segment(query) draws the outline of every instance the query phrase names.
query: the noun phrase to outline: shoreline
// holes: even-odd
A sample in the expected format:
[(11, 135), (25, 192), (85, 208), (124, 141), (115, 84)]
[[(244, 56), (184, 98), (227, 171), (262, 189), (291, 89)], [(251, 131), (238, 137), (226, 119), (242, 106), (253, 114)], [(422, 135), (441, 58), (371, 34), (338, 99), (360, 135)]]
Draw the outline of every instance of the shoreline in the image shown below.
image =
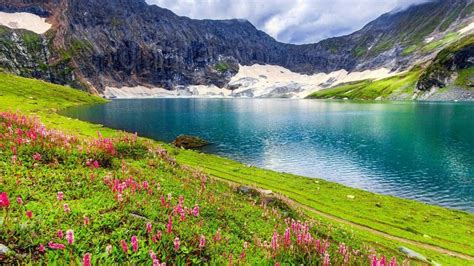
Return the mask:
[[(212, 155), (197, 152), (178, 149), (166, 144), (162, 144), (180, 164), (201, 169), (210, 176), (247, 185), (271, 190), (296, 202), (323, 213), (327, 213), (349, 222), (363, 225), (368, 228), (406, 239), (435, 246), (474, 257), (474, 251), (471, 241), (473, 234), (471, 230), (474, 219), (474, 215), (464, 211), (454, 210), (410, 200), (368, 192), (321, 180), (287, 174), (246, 166), (238, 162)], [(56, 111), (70, 107), (85, 104), (98, 104), (108, 102), (103, 99), (91, 96), (89, 101), (75, 101), (64, 96), (53, 91), (49, 94), (44, 94), (44, 87), (37, 91), (29, 94), (16, 89), (6, 90), (0, 98), (0, 109), (7, 110), (13, 107), (24, 113), (38, 115), (43, 123), (51, 127), (73, 132), (77, 135), (84, 137), (96, 135), (97, 130), (106, 135), (116, 135), (118, 131), (99, 125), (73, 119), (63, 116)], [(389, 248), (396, 248), (400, 243), (371, 234), (369, 230), (352, 228), (363, 241), (376, 242)], [(428, 250), (420, 246), (406, 245), (410, 248), (427, 255), (440, 262), (451, 261), (451, 264), (459, 264), (460, 261), (453, 262), (453, 257), (432, 250)], [(82, 92), (42, 82), (34, 81), (45, 86), (54, 87), (75, 95), (86, 95)], [(315, 219), (327, 221), (340, 225), (336, 221), (315, 215), (309, 215)], [(10, 78), (34, 82), (29, 79), (14, 78)], [(353, 200), (347, 195), (354, 195)]]
[(438, 99), (385, 99), (373, 100), (357, 99), (317, 98), (291, 98), (277, 97), (273, 98), (269, 97), (265, 98), (241, 97), (205, 97), (197, 95), (198, 96), (175, 96), (153, 97), (144, 97), (122, 98), (110, 98), (99, 96), (101, 98), (107, 101), (124, 100), (147, 100), (170, 99), (202, 99), (206, 100), (211, 99), (238, 100), (283, 100), (300, 101), (298, 100), (307, 101), (322, 101), (345, 102), (368, 103), (451, 103), (474, 103), (474, 99), (459, 99), (454, 100)]
[[(221, 155), (210, 152), (207, 152), (200, 149), (190, 150), (199, 154), (204, 154), (213, 156), (238, 163), (250, 168), (255, 168), (287, 175), (297, 176), (314, 180), (323, 180), (327, 182), (333, 183), (353, 189), (367, 192), (379, 195), (395, 197), (400, 199), (409, 200), (428, 205), (444, 208), (455, 211), (461, 211), (474, 214), (474, 212), (465, 208), (445, 206), (439, 203), (431, 202), (408, 197), (401, 195), (386, 193), (379, 191), (374, 191), (369, 188), (355, 187), (348, 184), (337, 182), (315, 175), (311, 176), (289, 171), (281, 171), (261, 166), (253, 165), (239, 160), (227, 155)], [(335, 99), (331, 100), (327, 99), (300, 99), (270, 98), (261, 98), (257, 99), (249, 98), (223, 98), (226, 100), (259, 100), (264, 101), (268, 100), (287, 101), (314, 100), (319, 101), (326, 101), (338, 103), (374, 104), (392, 104), (396, 105), (407, 104), (466, 104), (463, 102), (434, 102), (424, 101), (420, 102), (414, 101), (393, 101), (385, 100), (381, 101), (369, 100), (341, 100)], [(138, 132), (140, 136), (160, 143), (164, 143), (167, 145), (171, 145), (170, 141), (147, 135), (143, 135)], [(57, 111), (59, 114), (73, 119), (77, 119), (89, 123), (95, 123), (87, 120), (82, 120), (73, 116), (69, 116), (67, 113), (67, 109)], [(149, 100), (151, 101), (159, 99), (150, 99), (114, 99), (110, 101)], [(127, 130), (119, 127), (104, 125), (106, 127), (116, 130), (128, 132)], [(210, 100), (208, 98), (181, 98), (171, 98), (176, 100), (185, 99)], [(85, 105), (80, 106), (69, 107), (71, 108), (80, 108)], [(170, 98), (158, 98), (165, 100)]]

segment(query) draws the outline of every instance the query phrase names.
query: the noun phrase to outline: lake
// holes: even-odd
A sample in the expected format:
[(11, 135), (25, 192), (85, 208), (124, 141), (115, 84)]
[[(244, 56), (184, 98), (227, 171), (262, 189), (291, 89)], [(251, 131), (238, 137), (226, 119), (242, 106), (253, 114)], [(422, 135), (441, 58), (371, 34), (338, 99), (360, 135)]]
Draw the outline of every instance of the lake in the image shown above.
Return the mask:
[(165, 98), (156, 99), (115, 100), (105, 105), (83, 106), (67, 109), (64, 113), (69, 116), (132, 132), (158, 140), (170, 142), (179, 134), (198, 135), (213, 144), (203, 149), (204, 152), (220, 155), (248, 164), (264, 168), (311, 177), (316, 177), (369, 191), (422, 201), (427, 203), (474, 212), (474, 103), (387, 102), (366, 102), (272, 99), (221, 99)]

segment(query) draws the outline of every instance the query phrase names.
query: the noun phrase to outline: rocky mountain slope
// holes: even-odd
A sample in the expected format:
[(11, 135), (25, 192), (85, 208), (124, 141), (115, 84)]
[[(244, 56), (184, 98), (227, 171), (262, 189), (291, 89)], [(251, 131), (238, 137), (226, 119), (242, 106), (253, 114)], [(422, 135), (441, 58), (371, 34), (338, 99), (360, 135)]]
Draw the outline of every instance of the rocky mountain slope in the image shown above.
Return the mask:
[[(315, 44), (297, 45), (280, 43), (245, 20), (196, 20), (178, 16), (166, 9), (146, 4), (144, 0), (110, 0), (106, 1), (86, 0), (7, 0), (0, 3), (0, 12), (28, 12), (44, 18), (53, 27), (42, 36), (29, 31), (0, 26), (0, 67), (11, 72), (101, 93), (108, 87), (130, 87), (139, 86), (164, 88), (169, 90), (194, 85), (208, 85), (235, 90), (242, 86), (242, 82), (235, 82), (229, 86), (229, 82), (239, 71), (240, 65), (247, 66), (256, 64), (280, 66), (299, 74), (328, 74), (327, 79), (317, 84), (305, 84), (318, 89), (335, 85), (335, 78), (329, 74), (336, 71), (359, 72), (383, 68), (395, 71), (404, 71), (417, 63), (432, 59), (447, 44), (462, 37), (457, 31), (473, 21), (474, 4), (472, 0), (443, 0), (411, 7), (402, 11), (385, 14), (353, 34), (325, 40)], [(302, 86), (297, 84), (292, 87), (274, 87), (274, 91), (302, 91)], [(255, 93), (241, 93), (250, 97)]]
[(429, 100), (474, 100), (474, 35), (471, 34), (452, 43), (438, 53), (434, 59), (429, 61), (423, 66), (415, 66), (407, 71), (387, 78), (377, 80), (367, 79), (362, 79), (357, 81), (344, 83), (325, 89), (317, 91), (309, 95), (308, 98), (362, 99), (370, 100), (379, 99), (397, 100), (404, 99)]

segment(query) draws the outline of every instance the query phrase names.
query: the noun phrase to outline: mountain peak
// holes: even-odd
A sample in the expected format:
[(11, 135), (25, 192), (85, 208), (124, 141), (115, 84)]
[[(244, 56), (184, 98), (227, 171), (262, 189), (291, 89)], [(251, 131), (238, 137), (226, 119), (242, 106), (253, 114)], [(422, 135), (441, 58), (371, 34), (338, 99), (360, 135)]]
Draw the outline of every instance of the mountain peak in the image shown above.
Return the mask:
[[(445, 34), (472, 17), (472, 0), (435, 1), (413, 6), (401, 11), (384, 14), (358, 31), (345, 36), (327, 39), (315, 44), (298, 45), (279, 43), (246, 20), (237, 19), (221, 20), (197, 20), (178, 16), (169, 10), (153, 5), (149, 5), (143, 0), (110, 0), (106, 1), (88, 0), (41, 0), (34, 1), (10, 0), (0, 4), (0, 9), (12, 12), (27, 11), (46, 17), (54, 25), (48, 34), (54, 41), (46, 47), (43, 40), (36, 46), (43, 47), (43, 51), (30, 51), (36, 56), (18, 59), (23, 56), (17, 46), (2, 45), (2, 54), (12, 62), (37, 62), (26, 68), (21, 65), (2, 65), (3, 68), (25, 73), (25, 75), (66, 82), (76, 87), (78, 78), (81, 84), (88, 84), (100, 91), (107, 86), (119, 87), (141, 85), (173, 88), (192, 84), (226, 86), (232, 76), (237, 73), (239, 65), (268, 64), (281, 66), (295, 72), (307, 74), (326, 73), (343, 69), (347, 71), (360, 71), (382, 67), (394, 70), (406, 70), (421, 59), (434, 56), (433, 52), (442, 47), (443, 43), (432, 51), (424, 48), (426, 39), (441, 40)], [(68, 72), (56, 74), (52, 68), (59, 66), (67, 66)], [(52, 56), (44, 59), (45, 51)], [(7, 38), (13, 38), (5, 32)], [(38, 66), (50, 66), (45, 69)]]

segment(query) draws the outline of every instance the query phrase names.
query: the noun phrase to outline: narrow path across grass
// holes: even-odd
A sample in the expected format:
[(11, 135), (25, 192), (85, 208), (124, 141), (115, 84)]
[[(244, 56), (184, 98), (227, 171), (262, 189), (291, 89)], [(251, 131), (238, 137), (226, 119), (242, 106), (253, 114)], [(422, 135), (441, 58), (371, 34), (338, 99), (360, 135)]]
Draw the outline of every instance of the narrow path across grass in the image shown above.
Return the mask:
[[(402, 243), (413, 245), (418, 247), (448, 255), (462, 259), (467, 260), (474, 261), (474, 257), (469, 255), (447, 249), (441, 247), (420, 242), (392, 235), (369, 227), (364, 225), (352, 222), (330, 214), (317, 210), (311, 207), (298, 202), (280, 194), (274, 193), (274, 196), (290, 204), (291, 206), (303, 209), (310, 212), (328, 219), (332, 221), (352, 226), (353, 227), (364, 230), (373, 234), (396, 241)], [(221, 181), (227, 183), (232, 186), (240, 186), (243, 184), (224, 179), (219, 177), (211, 174), (211, 177)], [(262, 188), (256, 188), (259, 189), (264, 189)]]

